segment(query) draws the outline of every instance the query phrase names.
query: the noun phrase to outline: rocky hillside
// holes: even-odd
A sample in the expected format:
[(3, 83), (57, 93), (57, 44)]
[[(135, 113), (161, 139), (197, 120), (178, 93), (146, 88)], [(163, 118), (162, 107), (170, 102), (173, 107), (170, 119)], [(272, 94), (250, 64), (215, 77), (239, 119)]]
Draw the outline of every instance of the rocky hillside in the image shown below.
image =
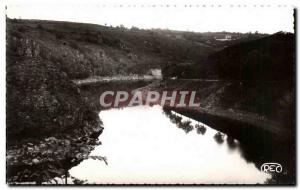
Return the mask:
[(56, 177), (60, 177), (65, 174), (65, 170), (77, 164), (85, 158), (86, 158), (95, 145), (101, 143), (96, 139), (102, 131), (102, 123), (98, 116), (98, 113), (91, 110), (82, 96), (79, 89), (75, 86), (59, 61), (53, 58), (52, 53), (41, 41), (28, 35), (23, 32), (17, 31), (8, 22), (7, 35), (6, 86), (7, 91), (6, 98), (6, 131), (7, 137), (6, 141), (7, 145), (6, 155), (7, 179), (7, 183), (24, 182), (33, 182), (40, 183)]
[(81, 96), (79, 90), (71, 81), (68, 75), (64, 70), (62, 65), (52, 57), (52, 52), (39, 40), (17, 30), (8, 23), (7, 36), (7, 128), (8, 143), (13, 142), (16, 136), (22, 136), (22, 138), (31, 137), (40, 138), (45, 135), (48, 136), (66, 131), (70, 129), (78, 129), (86, 127), (95, 128), (99, 128), (101, 123), (96, 113), (89, 110)]
[(127, 29), (123, 27), (119, 27), (115, 28), (106, 26), (66, 22), (26, 20), (7, 19), (7, 24), (8, 32), (17, 39), (24, 39), (20, 44), (20, 49), (27, 49), (21, 46), (28, 46), (30, 42), (34, 46), (34, 51), (27, 50), (26, 54), (37, 54), (47, 60), (54, 62), (59, 62), (62, 70), (72, 79), (87, 78), (93, 76), (102, 76), (123, 75), (136, 74), (140, 75), (147, 74), (151, 68), (164, 68), (170, 65), (188, 65), (198, 63), (202, 61), (209, 55), (230, 45), (259, 38), (265, 35), (257, 34), (247, 34), (233, 33), (229, 34), (236, 40), (220, 41), (219, 39), (230, 33), (198, 33), (163, 30), (142, 30), (137, 28)]

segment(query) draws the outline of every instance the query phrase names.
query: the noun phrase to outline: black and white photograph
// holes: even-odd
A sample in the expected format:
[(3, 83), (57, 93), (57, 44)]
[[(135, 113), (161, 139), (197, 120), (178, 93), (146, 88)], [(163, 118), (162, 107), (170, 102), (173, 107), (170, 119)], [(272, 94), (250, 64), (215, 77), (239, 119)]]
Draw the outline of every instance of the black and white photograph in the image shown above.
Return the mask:
[(296, 185), (296, 54), (297, 8), (291, 5), (268, 4), (264, 5), (242, 4), (224, 5), (220, 4), (150, 3), (104, 3), (100, 1), (68, 3), (47, 1), (39, 2), (23, 1), (7, 1), (5, 8), (5, 54), (6, 96), (6, 148), (6, 185), (17, 186), (137, 185), (258, 185), (263, 186)]

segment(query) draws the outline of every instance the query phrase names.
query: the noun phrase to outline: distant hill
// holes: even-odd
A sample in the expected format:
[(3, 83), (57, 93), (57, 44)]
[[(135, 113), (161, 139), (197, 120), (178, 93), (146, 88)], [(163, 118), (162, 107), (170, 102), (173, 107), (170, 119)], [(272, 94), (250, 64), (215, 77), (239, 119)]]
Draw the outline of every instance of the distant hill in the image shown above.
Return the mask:
[[(150, 69), (157, 68), (164, 68), (171, 65), (192, 64), (202, 63), (208, 55), (221, 50), (226, 47), (243, 41), (247, 41), (260, 38), (266, 35), (258, 34), (248, 34), (221, 32), (215, 33), (202, 33), (186, 32), (154, 29), (152, 30), (143, 30), (136, 28), (128, 29), (121, 27), (116, 28), (92, 24), (87, 24), (67, 22), (49, 21), (7, 19), (7, 26), (8, 40), (17, 51), (11, 51), (16, 54), (21, 54), (20, 49), (30, 49), (36, 53), (32, 56), (40, 56), (50, 61), (60, 63), (62, 69), (71, 79), (87, 78), (95, 75), (100, 76), (125, 75), (132, 74), (146, 74)], [(227, 36), (231, 36), (232, 40), (219, 41)]]
[(219, 78), (248, 81), (276, 81), (280, 80), (293, 79), (295, 68), (295, 60), (294, 62), (295, 54), (295, 38), (293, 34), (280, 32), (270, 36), (256, 40), (235, 44), (209, 56), (205, 63), (208, 66), (205, 68)]
[(175, 64), (164, 68), (163, 73), (166, 78), (174, 77), (183, 78), (205, 78), (235, 80), (243, 80), (247, 81), (264, 80), (272, 81), (275, 80), (292, 79), (294, 68), (295, 46), (294, 42), (295, 38), (293, 34), (280, 32), (275, 34), (258, 39), (237, 43), (222, 49), (222, 50), (212, 53), (205, 59), (192, 64)]

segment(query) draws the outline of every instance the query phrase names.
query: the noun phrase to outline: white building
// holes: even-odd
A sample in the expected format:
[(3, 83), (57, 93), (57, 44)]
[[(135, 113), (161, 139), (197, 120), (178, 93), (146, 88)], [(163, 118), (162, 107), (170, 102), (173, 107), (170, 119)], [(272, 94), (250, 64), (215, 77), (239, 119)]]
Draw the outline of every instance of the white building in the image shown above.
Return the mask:
[(154, 76), (154, 78), (159, 79), (160, 79), (162, 78), (162, 74), (161, 69), (151, 69), (150, 71), (152, 76)]

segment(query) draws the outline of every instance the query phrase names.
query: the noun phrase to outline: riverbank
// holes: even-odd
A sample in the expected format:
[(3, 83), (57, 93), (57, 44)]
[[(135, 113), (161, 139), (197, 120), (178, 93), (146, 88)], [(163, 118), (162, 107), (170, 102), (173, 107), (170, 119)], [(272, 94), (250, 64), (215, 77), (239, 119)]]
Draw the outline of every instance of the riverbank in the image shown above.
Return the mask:
[(259, 171), (262, 164), (270, 162), (270, 161), (281, 164), (283, 168), (283, 172), (279, 174), (274, 174), (272, 178), (266, 183), (273, 184), (289, 184), (295, 181), (295, 168), (296, 164), (295, 159), (295, 150), (293, 145), (295, 144), (293, 134), (278, 134), (259, 125), (253, 125), (241, 121), (233, 120), (232, 118), (209, 114), (190, 109), (179, 108), (169, 107), (164, 107), (164, 110), (169, 113), (174, 112), (178, 113), (184, 116), (195, 120), (205, 124), (216, 130), (220, 131), (225, 134), (235, 139), (239, 140), (240, 145), (243, 149), (242, 154), (245, 159), (249, 162), (253, 162)]
[[(293, 116), (294, 112), (293, 105), (293, 91), (292, 84), (288, 82), (260, 82), (251, 84), (247, 84), (236, 81), (224, 81), (220, 80), (216, 81), (212, 80), (205, 81), (205, 80), (164, 80), (160, 82), (154, 82), (144, 87), (136, 89), (144, 93), (148, 91), (156, 91), (160, 92), (165, 90), (170, 91), (176, 91), (183, 90), (196, 91), (196, 100), (200, 102), (200, 107), (192, 107), (174, 108), (174, 109), (192, 113), (201, 116), (209, 116), (215, 118), (221, 118), (234, 121), (242, 125), (254, 126), (283, 139), (287, 139), (291, 138), (294, 124)], [(213, 122), (215, 119), (208, 119), (207, 122)], [(211, 125), (215, 127), (219, 125)], [(235, 129), (239, 131), (243, 129)]]
[(104, 77), (96, 76), (85, 79), (81, 79), (73, 80), (71, 81), (76, 84), (78, 87), (92, 85), (96, 85), (100, 83), (111, 82), (136, 82), (140, 81), (151, 82), (157, 80), (161, 80), (157, 78), (149, 75), (150, 76), (122, 76), (108, 77)]
[(52, 178), (62, 178), (69, 177), (67, 171), (74, 166), (81, 162), (82, 160), (87, 159), (90, 153), (94, 148), (94, 147), (102, 143), (96, 139), (102, 132), (103, 128), (99, 126), (100, 127), (92, 129), (87, 127), (81, 129), (72, 131), (68, 134), (61, 134), (38, 140), (35, 138), (22, 140), (22, 143), (7, 146), (6, 158), (7, 162), (7, 183), (11, 184), (28, 183), (33, 183), (40, 184), (50, 182), (54, 182)]

